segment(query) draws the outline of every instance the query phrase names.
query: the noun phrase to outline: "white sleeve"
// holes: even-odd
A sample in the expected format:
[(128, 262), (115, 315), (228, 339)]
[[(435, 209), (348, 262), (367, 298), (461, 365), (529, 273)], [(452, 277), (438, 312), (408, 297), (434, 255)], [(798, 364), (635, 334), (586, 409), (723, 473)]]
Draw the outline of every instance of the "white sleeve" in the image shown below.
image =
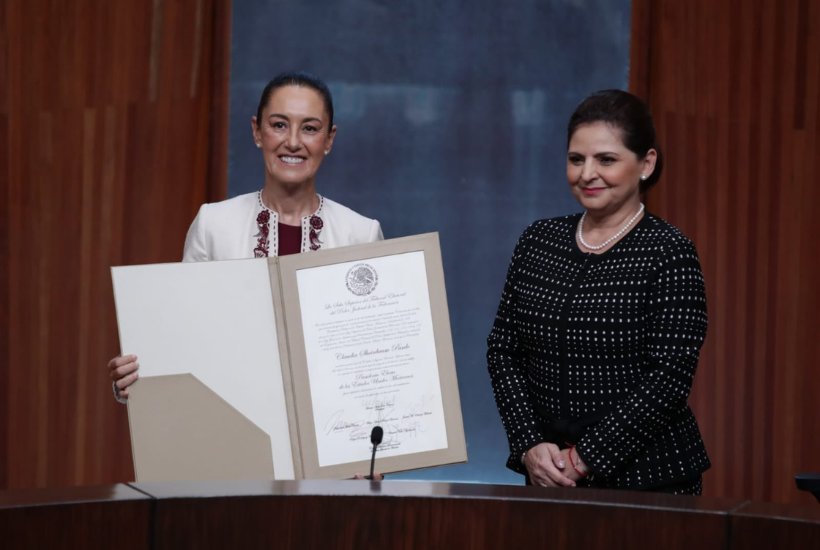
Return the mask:
[(206, 225), (207, 210), (208, 204), (203, 204), (188, 231), (185, 242), (183, 254), (183, 262), (197, 262), (210, 260), (207, 249), (205, 223)]
[(116, 382), (112, 382), (112, 387), (116, 401), (122, 404), (126, 404), (128, 402), (126, 398), (124, 398), (120, 397), (118, 390), (116, 386)]
[(380, 224), (377, 220), (372, 220), (369, 238), (368, 237), (368, 242), (372, 242), (384, 240), (383, 233)]

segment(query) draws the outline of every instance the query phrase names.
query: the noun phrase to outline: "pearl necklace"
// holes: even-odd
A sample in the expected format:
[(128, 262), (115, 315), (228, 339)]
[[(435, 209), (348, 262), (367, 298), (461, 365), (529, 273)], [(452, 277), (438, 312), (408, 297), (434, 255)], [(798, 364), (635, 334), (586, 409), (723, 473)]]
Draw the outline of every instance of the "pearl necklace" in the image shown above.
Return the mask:
[(605, 247), (612, 242), (617, 239), (628, 230), (637, 219), (644, 211), (644, 204), (641, 202), (639, 210), (628, 222), (627, 224), (614, 235), (601, 244), (596, 246), (592, 246), (585, 242), (582, 233), (582, 229), (586, 214), (586, 210), (582, 215), (581, 219), (578, 226), (578, 232), (577, 232), (579, 240), (584, 247), (590, 250), (599, 250)]

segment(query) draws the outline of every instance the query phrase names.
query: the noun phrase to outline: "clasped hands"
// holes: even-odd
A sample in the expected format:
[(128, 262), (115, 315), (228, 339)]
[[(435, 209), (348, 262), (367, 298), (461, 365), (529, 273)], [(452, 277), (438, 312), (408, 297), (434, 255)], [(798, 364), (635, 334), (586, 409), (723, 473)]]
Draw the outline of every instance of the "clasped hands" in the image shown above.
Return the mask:
[[(524, 463), (532, 483), (544, 487), (575, 487), (577, 481), (583, 477), (572, 465), (570, 461), (570, 449), (560, 450), (556, 444), (550, 443), (542, 443), (526, 451), (524, 458)], [(587, 474), (588, 470), (578, 455), (574, 454), (572, 458), (577, 469)]]

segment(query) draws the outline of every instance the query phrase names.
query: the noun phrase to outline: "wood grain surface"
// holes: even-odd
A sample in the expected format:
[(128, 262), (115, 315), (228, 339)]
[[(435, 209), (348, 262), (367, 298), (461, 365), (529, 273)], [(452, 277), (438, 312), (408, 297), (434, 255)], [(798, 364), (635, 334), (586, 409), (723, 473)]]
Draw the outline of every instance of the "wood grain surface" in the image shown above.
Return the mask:
[[(704, 550), (725, 548), (729, 514), (743, 503), (729, 499), (708, 499), (623, 492), (484, 485), (411, 482), (304, 481), (298, 482), (246, 482), (139, 484), (133, 485), (156, 498), (155, 548), (178, 548), (184, 545), (199, 548), (254, 547), (310, 548), (483, 549), (532, 547), (562, 549), (700, 548)], [(230, 492), (243, 494), (240, 499)]]
[(706, 279), (709, 314), (709, 332), (690, 399), (714, 466), (705, 477), (705, 495), (812, 504), (812, 497), (795, 489), (794, 474), (820, 471), (820, 423), (817, 412), (820, 377), (816, 373), (820, 351), (816, 319), (820, 301), (820, 241), (812, 236), (820, 215), (820, 188), (814, 183), (820, 151), (820, 2), (805, 0), (696, 1), (686, 2), (634, 0), (630, 88), (650, 102), (666, 164), (660, 184), (648, 194), (648, 209), (679, 227), (697, 246)]
[(6, 550), (45, 548), (113, 548), (133, 550), (149, 550), (151, 546), (151, 528), (154, 512), (152, 498), (126, 485), (0, 491), (0, 546)]
[(766, 548), (783, 550), (815, 548), (820, 540), (820, 508), (729, 499), (597, 490), (416, 482), (314, 481), (277, 482), (252, 480), (178, 483), (145, 483), (109, 486), (0, 491), (0, 545), (5, 549), (50, 547), (61, 548), (287, 548), (348, 549), (371, 548), (410, 549), (485, 549), (529, 547), (563, 549), (628, 549), (639, 548), (740, 550)]
[(225, 198), (227, 117), (227, 67), (230, 3), (211, 0), (156, 0), (148, 2), (12, 0), (0, 6), (0, 218), (0, 468), (0, 489), (107, 483), (134, 479), (125, 408), (114, 401), (105, 365), (119, 350), (109, 266), (180, 260), (187, 229), (201, 203)]

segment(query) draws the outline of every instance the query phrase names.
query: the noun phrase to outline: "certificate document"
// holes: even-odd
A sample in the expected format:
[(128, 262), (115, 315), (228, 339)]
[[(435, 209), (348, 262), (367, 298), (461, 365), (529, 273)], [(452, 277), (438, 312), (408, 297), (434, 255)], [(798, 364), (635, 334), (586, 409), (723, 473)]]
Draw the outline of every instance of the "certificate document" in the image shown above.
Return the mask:
[(419, 251), (299, 270), (297, 274), (302, 321), (315, 424), (314, 428), (320, 467), (368, 459), (370, 455), (370, 432), (374, 426), (381, 426), (385, 435), (378, 452), (383, 457), (445, 449), (447, 443), (424, 254)]
[(345, 478), (368, 470), (372, 449), (370, 433), (378, 425), (385, 433), (376, 453), (378, 471), (385, 473), (463, 462), (467, 459), (438, 234), (428, 234), (281, 258), (273, 287), (279, 287), (286, 326), (289, 373), (284, 374), (293, 389), (292, 414), (299, 440), (297, 466), (304, 478)]

